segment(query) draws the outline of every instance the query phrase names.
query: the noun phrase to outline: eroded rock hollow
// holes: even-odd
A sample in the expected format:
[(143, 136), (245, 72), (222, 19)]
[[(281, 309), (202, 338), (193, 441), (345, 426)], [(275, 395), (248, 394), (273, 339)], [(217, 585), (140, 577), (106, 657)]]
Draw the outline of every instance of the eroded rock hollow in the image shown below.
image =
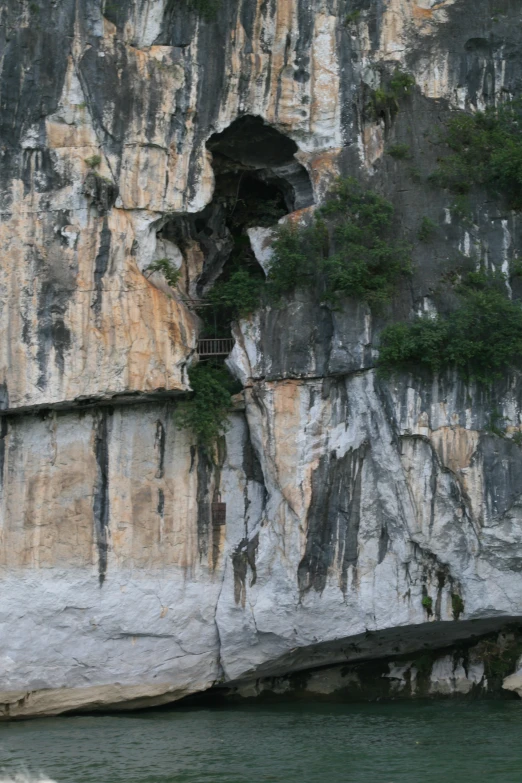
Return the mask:
[[(221, 0), (215, 3), (161, 0), (6, 0), (0, 8), (0, 716), (10, 718), (88, 709), (151, 706), (220, 687), (234, 696), (286, 691), (360, 693), (366, 678), (372, 695), (383, 695), (487, 692), (492, 683), (522, 693), (518, 663), (522, 599), (522, 386), (518, 370), (507, 371), (489, 390), (450, 369), (439, 374), (398, 372), (391, 378), (376, 372), (380, 334), (386, 322), (453, 306), (447, 287), (454, 258), (478, 261), (505, 276), (514, 301), (522, 292), (513, 269), (522, 243), (519, 214), (481, 186), (472, 190), (465, 216), (450, 192), (429, 180), (442, 151), (437, 129), (456, 111), (475, 113), (517, 96), (522, 72), (520, 2), (513, 0), (412, 0)], [(190, 394), (188, 368), (195, 362), (202, 329), (200, 303), (238, 261), (264, 280), (274, 226), (310, 221), (338, 178), (351, 176), (393, 203), (397, 232), (411, 247), (412, 273), (401, 281), (386, 311), (372, 310), (365, 300), (347, 296), (333, 307), (302, 286), (226, 326), (235, 343), (226, 363), (241, 387), (214, 458), (175, 422), (175, 411)], [(396, 73), (409, 75), (402, 93), (385, 92)], [(419, 227), (434, 225), (430, 242), (419, 240)], [(307, 687), (291, 677), (306, 671)], [(226, 512), (213, 513), (218, 498)]]

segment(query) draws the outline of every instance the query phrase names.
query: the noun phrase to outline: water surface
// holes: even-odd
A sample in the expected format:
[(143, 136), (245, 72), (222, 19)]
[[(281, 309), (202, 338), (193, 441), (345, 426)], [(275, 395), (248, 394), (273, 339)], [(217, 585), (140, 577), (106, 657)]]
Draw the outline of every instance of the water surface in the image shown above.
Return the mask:
[(222, 708), (184, 708), (111, 716), (79, 716), (0, 724), (0, 764), (6, 779), (25, 769), (34, 778), (40, 773), (59, 783), (301, 783), (522, 783), (522, 701), (464, 703), (446, 702), (356, 705), (302, 703), (298, 704), (238, 706)]

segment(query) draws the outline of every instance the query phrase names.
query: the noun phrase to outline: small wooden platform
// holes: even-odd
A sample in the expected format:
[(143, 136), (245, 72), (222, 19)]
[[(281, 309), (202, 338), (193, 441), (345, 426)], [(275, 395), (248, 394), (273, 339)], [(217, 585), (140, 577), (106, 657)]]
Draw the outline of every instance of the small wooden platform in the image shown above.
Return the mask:
[(228, 356), (234, 346), (234, 338), (220, 338), (218, 339), (204, 339), (198, 340), (198, 347), (197, 349), (200, 359), (204, 358)]

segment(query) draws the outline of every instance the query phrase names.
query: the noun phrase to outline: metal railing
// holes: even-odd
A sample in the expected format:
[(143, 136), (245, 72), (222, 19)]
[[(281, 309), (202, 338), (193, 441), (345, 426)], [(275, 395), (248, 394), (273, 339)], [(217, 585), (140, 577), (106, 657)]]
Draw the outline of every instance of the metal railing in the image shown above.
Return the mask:
[(234, 338), (220, 338), (218, 339), (204, 339), (198, 340), (198, 354), (200, 358), (215, 356), (226, 356), (230, 353), (234, 346)]

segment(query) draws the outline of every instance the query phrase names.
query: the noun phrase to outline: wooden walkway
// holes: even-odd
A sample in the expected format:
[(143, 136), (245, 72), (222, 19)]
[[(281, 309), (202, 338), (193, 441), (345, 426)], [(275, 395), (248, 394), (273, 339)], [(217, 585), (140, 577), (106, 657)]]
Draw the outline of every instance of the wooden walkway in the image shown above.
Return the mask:
[(226, 356), (230, 353), (234, 346), (234, 338), (221, 338), (219, 339), (202, 339), (198, 340), (198, 354), (200, 358), (204, 358)]

